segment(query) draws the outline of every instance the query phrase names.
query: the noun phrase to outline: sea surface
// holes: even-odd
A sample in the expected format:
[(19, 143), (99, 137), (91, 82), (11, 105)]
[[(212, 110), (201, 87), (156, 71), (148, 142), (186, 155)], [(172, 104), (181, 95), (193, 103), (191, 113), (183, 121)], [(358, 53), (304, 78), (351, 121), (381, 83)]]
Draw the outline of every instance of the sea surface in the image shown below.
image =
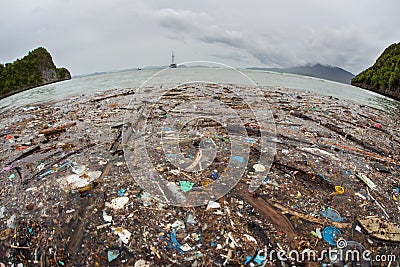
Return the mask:
[(299, 90), (300, 91), (304, 90), (345, 100), (350, 100), (354, 102), (397, 113), (400, 111), (400, 102), (391, 99), (369, 91), (353, 86), (321, 79), (291, 74), (287, 74), (253, 70), (238, 70), (227, 67), (225, 68), (195, 68), (157, 69), (122, 71), (90, 76), (86, 76), (43, 86), (19, 93), (0, 100), (0, 113), (10, 109), (17, 109), (34, 104), (58, 101), (73, 97), (89, 97), (111, 89), (132, 88), (138, 88), (156, 86), (173, 86), (196, 81), (201, 81), (224, 84), (232, 84), (251, 85), (274, 87), (281, 87)]

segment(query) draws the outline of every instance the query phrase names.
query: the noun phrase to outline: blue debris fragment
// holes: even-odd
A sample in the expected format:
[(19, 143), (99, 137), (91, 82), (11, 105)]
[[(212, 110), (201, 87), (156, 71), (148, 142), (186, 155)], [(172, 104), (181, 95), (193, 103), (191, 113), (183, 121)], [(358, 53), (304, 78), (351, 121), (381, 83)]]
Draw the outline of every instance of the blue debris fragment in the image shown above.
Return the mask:
[(240, 163), (244, 163), (242, 164), (246, 163), (245, 159), (241, 156), (232, 156), (232, 158), (235, 162), (236, 161)]
[(128, 189), (124, 188), (118, 191), (118, 195), (122, 197), (123, 195), (124, 197), (124, 195), (127, 190)]
[(330, 245), (335, 246), (338, 239), (342, 237), (342, 234), (339, 229), (336, 228), (332, 226), (328, 226), (323, 229), (322, 235), (325, 241), (329, 243)]
[(244, 264), (246, 265), (251, 262), (256, 262), (258, 266), (262, 266), (266, 259), (266, 256), (262, 256), (261, 257), (260, 252), (262, 252), (262, 249), (254, 258), (253, 260), (253, 256), (248, 256), (247, 255), (246, 260)]
[(320, 211), (320, 214), (326, 218), (336, 222), (342, 222), (344, 219), (334, 210), (330, 208), (327, 209), (322, 211)]
[(108, 253), (108, 262), (110, 262), (116, 259), (119, 255), (119, 250), (109, 250)]
[(219, 176), (216, 170), (214, 170), (212, 174), (213, 178), (215, 179), (219, 179)]

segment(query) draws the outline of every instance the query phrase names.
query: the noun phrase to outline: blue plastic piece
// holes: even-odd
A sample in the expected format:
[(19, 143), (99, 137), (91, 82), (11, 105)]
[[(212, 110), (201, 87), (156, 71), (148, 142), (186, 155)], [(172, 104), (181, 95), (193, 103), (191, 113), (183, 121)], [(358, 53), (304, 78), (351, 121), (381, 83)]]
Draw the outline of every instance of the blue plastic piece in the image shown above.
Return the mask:
[(124, 197), (124, 193), (128, 190), (124, 188), (118, 191), (118, 195), (122, 197), (123, 195)]
[(256, 262), (260, 267), (263, 264), (266, 259), (266, 257), (264, 256), (260, 256), (262, 255), (257, 254), (255, 258), (254, 256), (254, 260), (252, 256), (247, 256), (246, 259), (245, 264), (244, 262), (245, 265), (251, 262)]
[(174, 243), (172, 244), (170, 244), (172, 248), (174, 248), (181, 253), (185, 252), (179, 248), (182, 246), (177, 240), (176, 237), (176, 230), (175, 228), (171, 234), (170, 234), (172, 242)]
[(213, 178), (215, 179), (219, 179), (218, 173), (214, 171), (212, 174)]
[(326, 209), (328, 210), (320, 211), (320, 213), (323, 217), (324, 215), (324, 217), (336, 222), (342, 222), (344, 219), (335, 211), (331, 209)]
[(238, 162), (242, 163), (246, 163), (245, 159), (241, 156), (233, 156), (232, 159)]
[(336, 241), (341, 237), (342, 237), (342, 234), (339, 229), (336, 228), (332, 226), (328, 226), (326, 227), (325, 227), (322, 233), (324, 240), (330, 244), (330, 245), (334, 246), (336, 245)]

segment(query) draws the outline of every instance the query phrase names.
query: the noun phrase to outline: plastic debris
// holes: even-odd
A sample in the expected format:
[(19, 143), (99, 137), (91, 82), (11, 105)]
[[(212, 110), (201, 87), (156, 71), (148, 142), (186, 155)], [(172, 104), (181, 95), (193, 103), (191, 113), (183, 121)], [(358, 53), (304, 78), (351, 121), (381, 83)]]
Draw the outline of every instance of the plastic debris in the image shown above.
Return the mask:
[(343, 194), (344, 192), (344, 188), (341, 186), (335, 186), (335, 192), (332, 193), (331, 196), (336, 196), (334, 195)]
[(377, 190), (377, 187), (369, 178), (362, 174), (356, 174), (356, 178), (357, 177), (366, 184), (369, 188), (373, 190)]
[(142, 259), (141, 259), (137, 261), (136, 261), (134, 265), (134, 267), (150, 267), (150, 263)]
[(15, 222), (16, 216), (14, 213), (7, 221), (7, 227), (11, 229), (14, 229), (15, 227)]
[(218, 176), (217, 170), (214, 170), (212, 174), (213, 178), (215, 179), (219, 179), (219, 174)]
[(73, 174), (65, 177), (60, 180), (60, 183), (70, 187), (72, 189), (76, 189), (81, 188), (87, 186), (93, 181), (99, 178), (102, 172), (98, 171), (91, 171), (86, 173), (84, 173), (80, 175), (76, 174)]
[(322, 239), (322, 235), (321, 228), (316, 228), (316, 231), (315, 231), (319, 239)]
[(122, 197), (123, 195), (124, 197), (124, 195), (127, 190), (127, 189), (124, 188), (118, 191), (118, 195)]
[(329, 219), (336, 222), (342, 222), (344, 220), (340, 215), (338, 212), (331, 208), (328, 208), (325, 210), (320, 211), (320, 214), (328, 219)]
[(103, 217), (104, 221), (108, 222), (112, 222), (113, 217), (109, 215), (107, 215), (107, 214), (104, 210), (103, 212)]
[(330, 245), (335, 246), (336, 246), (337, 241), (342, 237), (342, 234), (340, 230), (332, 226), (328, 226), (323, 229), (322, 235), (325, 241), (329, 243)]
[(0, 208), (0, 219), (4, 218), (4, 213), (6, 209), (4, 206)]
[[(37, 105), (31, 111), (23, 113), (16, 109), (3, 113), (0, 134), (10, 127), (14, 143), (5, 140), (2, 134), (0, 177), (1, 186), (0, 213), (0, 258), (3, 263), (25, 266), (55, 265), (62, 266), (190, 266), (236, 266), (250, 260), (247, 266), (288, 265), (302, 265), (291, 258), (288, 262), (265, 261), (261, 251), (306, 249), (320, 251), (329, 247), (329, 232), (320, 225), (338, 227), (346, 240), (350, 237), (370, 251), (387, 255), (393, 254), (395, 245), (382, 246), (380, 239), (354, 223), (355, 217), (386, 216), (388, 222), (398, 223), (400, 185), (398, 181), (399, 143), (399, 121), (378, 110), (321, 96), (316, 97), (308, 92), (293, 94), (285, 88), (263, 88), (263, 95), (268, 98), (275, 119), (276, 137), (266, 125), (258, 125), (246, 108), (246, 103), (228, 92), (234, 87), (227, 85), (221, 94), (214, 94), (214, 88), (207, 88), (204, 100), (221, 100), (240, 113), (241, 121), (254, 123), (246, 127), (247, 135), (229, 130), (232, 123), (235, 127), (240, 122), (222, 117), (207, 119), (206, 110), (197, 110), (201, 118), (181, 123), (181, 116), (190, 112), (179, 101), (187, 102), (195, 95), (179, 87), (173, 88), (156, 102), (143, 103), (152, 108), (145, 114), (148, 128), (144, 137), (147, 143), (125, 144), (127, 122), (124, 118), (130, 98), (123, 95), (110, 101), (109, 97), (121, 92), (114, 89), (106, 94), (101, 92), (94, 98), (86, 93), (70, 99)], [(242, 178), (232, 191), (222, 197), (211, 190), (213, 185), (224, 184), (229, 175), (243, 170)], [(75, 127), (51, 136), (40, 135), (39, 131), (67, 124), (72, 121), (77, 122)], [(154, 191), (162, 199), (162, 194), (175, 195), (185, 204), (180, 207), (162, 203), (152, 195)], [(150, 178), (151, 189), (143, 189), (130, 175), (129, 171), (145, 167), (143, 172), (133, 178)], [(277, 147), (270, 170), (260, 154), (269, 151), (270, 140)], [(253, 193), (248, 192), (247, 188), (255, 174), (262, 174), (264, 180), (260, 188)], [(379, 192), (374, 192), (357, 177), (355, 173), (363, 173), (376, 183)], [(211, 201), (205, 197), (201, 206), (189, 207), (192, 198), (203, 197), (201, 190), (212, 193)], [(182, 179), (194, 184), (192, 190), (184, 194), (180, 183)], [(376, 121), (389, 126), (383, 131), (367, 129)], [(353, 263), (338, 263), (327, 257), (319, 265), (328, 266)], [(143, 164), (140, 154), (135, 152), (146, 151), (150, 165)], [(41, 147), (28, 156), (16, 159), (35, 146)], [(101, 171), (101, 175), (93, 181), (89, 171)], [(246, 150), (233, 150), (236, 139)], [(256, 107), (261, 103), (257, 97), (254, 103), (249, 98), (248, 105)], [(14, 230), (6, 226), (14, 213)], [(224, 105), (211, 107), (213, 115)], [(156, 175), (165, 179), (166, 183), (157, 183)], [(310, 106), (318, 107), (318, 112), (307, 111)], [(253, 96), (253, 90), (244, 90), (245, 95)], [(187, 170), (191, 162), (196, 162), (195, 168)], [(262, 171), (256, 163), (263, 164), (267, 171)], [(68, 183), (66, 177), (71, 175), (76, 178)], [(329, 198), (332, 192), (342, 195)], [(198, 90), (197, 85), (190, 84), (194, 91)], [(12, 173), (16, 177), (10, 182), (9, 178)], [(157, 85), (148, 92), (156, 92)], [(204, 153), (198, 158), (200, 149)], [(344, 221), (333, 221), (340, 217)], [(333, 213), (327, 207), (335, 208)], [(217, 154), (208, 153), (213, 149)]]
[(128, 230), (121, 227), (116, 227), (118, 228), (112, 228), (113, 232), (118, 235), (120, 239), (124, 244), (128, 244), (131, 236), (131, 232), (128, 231)]
[(221, 207), (220, 204), (220, 203), (210, 200), (208, 203), (207, 208), (206, 206), (206, 210), (213, 209), (217, 209)]
[(233, 160), (242, 164), (246, 163), (245, 159), (241, 156), (232, 156), (232, 160)]
[(9, 179), (11, 180), (15, 178), (15, 174), (13, 172), (10, 176), (9, 174)]
[(4, 167), (3, 166), (3, 171), (9, 171), (13, 169), (13, 165), (11, 163), (11, 165)]
[(68, 161), (66, 162), (60, 166), (56, 166), (49, 170), (39, 175), (39, 177), (43, 178), (44, 177), (48, 175), (56, 172), (66, 167), (71, 165), (72, 163)]
[(265, 165), (264, 167), (262, 164), (256, 164), (254, 165), (253, 166), (253, 167), (256, 173), (257, 172), (262, 172), (266, 171)]
[(108, 262), (111, 262), (117, 258), (118, 258), (119, 254), (119, 250), (109, 250), (107, 253), (108, 258)]
[(194, 184), (194, 183), (187, 181), (180, 181), (180, 187), (183, 192), (187, 192), (191, 190)]
[(193, 214), (191, 213), (189, 213), (187, 217), (186, 222), (188, 224), (195, 224), (197, 223)]
[(372, 237), (381, 240), (392, 242), (400, 243), (400, 226), (394, 223), (381, 218), (373, 217), (363, 219), (359, 219), (358, 222), (363, 229)]
[(119, 198), (112, 199), (110, 203), (106, 202), (106, 207), (109, 207), (116, 210), (124, 208), (124, 207), (129, 201), (129, 197), (117, 197)]
[(255, 257), (253, 256), (247, 256), (244, 264), (247, 265), (252, 262), (255, 262), (258, 266), (262, 266), (265, 261), (266, 261), (267, 257), (265, 255), (261, 255), (266, 253), (262, 250), (260, 250)]

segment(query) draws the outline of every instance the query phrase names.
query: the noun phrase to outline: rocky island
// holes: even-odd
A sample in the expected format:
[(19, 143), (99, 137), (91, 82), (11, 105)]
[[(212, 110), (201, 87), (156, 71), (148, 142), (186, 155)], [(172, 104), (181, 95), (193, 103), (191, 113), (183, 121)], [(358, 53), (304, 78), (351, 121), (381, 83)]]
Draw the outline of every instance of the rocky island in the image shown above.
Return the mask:
[(71, 75), (67, 68), (57, 68), (54, 63), (50, 54), (45, 48), (39, 47), (29, 52), (28, 55), (11, 63), (7, 63), (4, 65), (0, 63), (0, 99), (25, 90), (39, 86), (64, 80), (71, 79)]
[(352, 79), (351, 84), (356, 86), (376, 92), (398, 100), (400, 100), (400, 43), (396, 43), (398, 44), (393, 44), (386, 48), (376, 61), (374, 65), (367, 69), (362, 72)]

